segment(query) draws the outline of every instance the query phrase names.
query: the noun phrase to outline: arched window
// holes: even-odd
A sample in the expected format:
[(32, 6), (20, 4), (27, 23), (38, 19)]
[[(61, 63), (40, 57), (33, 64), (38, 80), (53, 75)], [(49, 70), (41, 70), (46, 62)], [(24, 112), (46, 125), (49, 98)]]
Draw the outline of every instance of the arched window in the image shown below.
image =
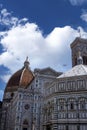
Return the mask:
[(74, 108), (74, 103), (72, 101), (70, 104), (70, 109), (73, 110)]
[(81, 102), (80, 106), (81, 104), (81, 108), (82, 110), (85, 109), (85, 102)]
[(21, 130), (28, 130), (28, 121), (25, 119), (23, 122), (23, 129)]
[(65, 108), (65, 99), (59, 99), (58, 102), (58, 107), (60, 111), (63, 111)]
[(86, 100), (83, 96), (83, 98), (80, 98), (79, 101), (79, 109), (82, 110), (86, 109)]
[(68, 101), (69, 106), (68, 107), (69, 110), (75, 110), (76, 108), (76, 99), (74, 98), (69, 98)]

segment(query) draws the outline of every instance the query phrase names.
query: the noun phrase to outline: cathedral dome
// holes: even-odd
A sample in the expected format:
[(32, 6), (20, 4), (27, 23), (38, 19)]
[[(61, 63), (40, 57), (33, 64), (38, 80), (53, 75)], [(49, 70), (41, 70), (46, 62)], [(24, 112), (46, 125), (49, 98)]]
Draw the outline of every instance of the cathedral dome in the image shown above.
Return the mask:
[(33, 73), (30, 69), (29, 66), (28, 57), (24, 63), (24, 67), (16, 72), (16, 73), (13, 74), (9, 80), (6, 87), (5, 92), (12, 92), (17, 91), (18, 88), (25, 88), (33, 81), (34, 77)]

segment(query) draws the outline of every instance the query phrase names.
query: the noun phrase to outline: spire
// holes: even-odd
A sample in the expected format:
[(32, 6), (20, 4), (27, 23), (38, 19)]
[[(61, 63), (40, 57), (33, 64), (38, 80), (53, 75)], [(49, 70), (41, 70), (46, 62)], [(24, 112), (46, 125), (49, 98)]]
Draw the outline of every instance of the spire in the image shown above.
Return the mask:
[(29, 68), (29, 64), (30, 64), (28, 60), (28, 56), (27, 55), (25, 62), (24, 61), (24, 66), (25, 68)]
[(77, 64), (80, 65), (78, 64), (83, 64), (83, 59), (81, 55), (81, 53), (82, 52), (78, 51)]

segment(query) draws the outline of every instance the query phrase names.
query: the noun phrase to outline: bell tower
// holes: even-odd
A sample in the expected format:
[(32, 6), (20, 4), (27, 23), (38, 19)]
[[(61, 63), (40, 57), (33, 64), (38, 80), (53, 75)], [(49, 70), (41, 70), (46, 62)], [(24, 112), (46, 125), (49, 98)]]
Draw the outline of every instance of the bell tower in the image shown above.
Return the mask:
[(87, 65), (87, 39), (84, 39), (80, 37), (77, 37), (71, 44), (72, 60), (72, 67), (78, 64), (78, 58), (77, 60), (78, 56), (78, 53), (79, 51), (83, 60), (83, 64), (86, 65)]

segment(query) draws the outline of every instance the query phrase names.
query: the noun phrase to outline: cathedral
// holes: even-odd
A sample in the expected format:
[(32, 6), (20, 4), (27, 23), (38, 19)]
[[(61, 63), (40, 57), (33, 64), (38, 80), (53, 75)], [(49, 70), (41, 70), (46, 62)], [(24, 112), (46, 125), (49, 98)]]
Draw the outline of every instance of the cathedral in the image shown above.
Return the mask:
[(72, 61), (72, 68), (66, 72), (64, 73), (55, 71), (55, 70), (49, 67), (41, 69), (37, 68), (32, 71), (30, 68), (30, 64), (27, 57), (22, 68), (12, 75), (9, 80), (4, 91), (3, 100), (0, 104), (0, 130), (87, 130), (87, 39), (83, 39), (83, 38), (78, 37), (71, 43)]

